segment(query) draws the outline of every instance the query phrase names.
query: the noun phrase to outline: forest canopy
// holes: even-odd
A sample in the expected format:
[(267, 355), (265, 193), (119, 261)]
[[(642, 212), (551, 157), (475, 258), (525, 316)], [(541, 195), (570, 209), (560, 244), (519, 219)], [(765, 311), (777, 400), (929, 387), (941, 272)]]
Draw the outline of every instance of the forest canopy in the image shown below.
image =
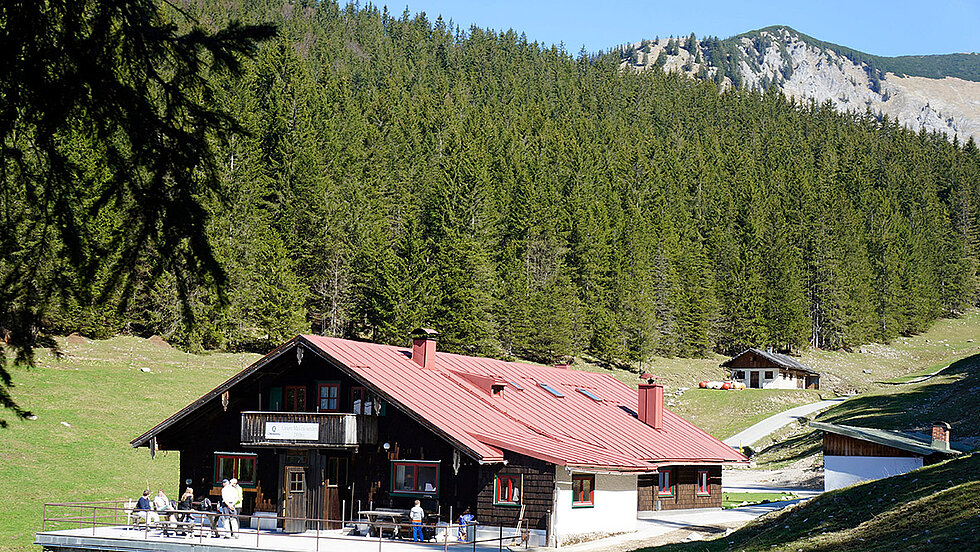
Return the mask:
[[(241, 58), (252, 53), (257, 42), (275, 32), (269, 25), (243, 26), (235, 21), (207, 31), (178, 10), (166, 18), (154, 2), (143, 0), (43, 0), (0, 3), (0, 178), (0, 406), (22, 417), (28, 414), (11, 398), (10, 364), (31, 366), (35, 346), (55, 346), (50, 332), (78, 324), (81, 315), (87, 327), (117, 332), (137, 288), (155, 283), (165, 272), (186, 307), (190, 281), (211, 291), (221, 301), (225, 274), (214, 257), (206, 227), (208, 212), (202, 202), (220, 193), (221, 185), (213, 156), (218, 144), (244, 129), (212, 102), (217, 76), (236, 72)], [(191, 310), (185, 307), (185, 323), (193, 323)], [(178, 18), (187, 29), (177, 29)]]
[[(617, 55), (570, 55), (563, 48), (532, 43), (518, 33), (456, 28), (441, 19), (331, 2), (204, 2), (184, 4), (203, 26), (220, 30), (235, 16), (249, 23), (273, 22), (280, 34), (261, 45), (238, 79), (211, 76), (208, 103), (237, 119), (248, 133), (209, 142), (223, 199), (204, 199), (206, 236), (226, 276), (224, 301), (207, 282), (186, 281), (173, 265), (127, 289), (133, 295), (121, 311), (68, 299), (46, 309), (44, 323), (53, 331), (106, 335), (122, 331), (163, 336), (186, 347), (267, 350), (300, 331), (404, 345), (415, 327), (437, 328), (441, 350), (550, 362), (582, 353), (607, 362), (633, 362), (654, 355), (700, 355), (750, 346), (842, 348), (920, 331), (938, 317), (951, 316), (975, 304), (980, 156), (973, 141), (963, 146), (939, 134), (914, 133), (872, 114), (840, 114), (828, 105), (793, 102), (775, 92), (720, 91), (715, 85), (657, 71), (620, 71)], [(99, 211), (108, 227), (119, 227), (126, 211), (108, 203)], [(93, 174), (111, 175), (108, 165), (82, 155)], [(195, 323), (184, 317), (178, 296), (183, 296)], [(148, 242), (149, 257), (169, 253)]]

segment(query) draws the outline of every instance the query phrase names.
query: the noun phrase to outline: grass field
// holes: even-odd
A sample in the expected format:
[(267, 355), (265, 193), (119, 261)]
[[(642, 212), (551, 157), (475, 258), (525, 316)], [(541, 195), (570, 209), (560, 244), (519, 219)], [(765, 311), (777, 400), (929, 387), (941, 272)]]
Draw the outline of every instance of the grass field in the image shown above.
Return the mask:
[(24, 407), (32, 410), (38, 419), (24, 421), (7, 419), (11, 427), (0, 431), (0, 547), (2, 551), (39, 550), (31, 545), (34, 531), (39, 529), (43, 502), (116, 499), (137, 496), (142, 488), (162, 489), (176, 499), (177, 455), (161, 452), (152, 461), (146, 449), (133, 450), (128, 442), (250, 363), (257, 355), (231, 354), (193, 355), (151, 344), (140, 338), (121, 337), (90, 343), (62, 342), (66, 357), (60, 360), (42, 351), (36, 369), (14, 371), (14, 397)]
[(795, 494), (789, 493), (771, 493), (723, 492), (722, 507), (726, 509), (747, 505), (776, 502), (791, 500), (798, 498)]
[[(913, 379), (917, 376), (933, 372), (955, 361), (980, 352), (980, 310), (973, 309), (959, 318), (939, 320), (927, 331), (919, 335), (899, 338), (890, 344), (868, 344), (853, 352), (813, 350), (804, 352), (800, 360), (822, 374), (820, 390), (757, 390), (729, 391), (698, 389), (696, 384), (702, 380), (719, 380), (725, 378), (725, 370), (718, 366), (727, 358), (718, 355), (703, 359), (656, 358), (631, 371), (617, 369), (613, 372), (619, 379), (634, 387), (640, 382), (636, 375), (641, 369), (663, 377), (668, 408), (698, 425), (714, 436), (724, 439), (771, 415), (790, 408), (840, 394), (864, 393), (885, 394), (899, 391), (895, 387), (881, 382), (898, 378)], [(598, 369), (584, 365), (585, 369)]]

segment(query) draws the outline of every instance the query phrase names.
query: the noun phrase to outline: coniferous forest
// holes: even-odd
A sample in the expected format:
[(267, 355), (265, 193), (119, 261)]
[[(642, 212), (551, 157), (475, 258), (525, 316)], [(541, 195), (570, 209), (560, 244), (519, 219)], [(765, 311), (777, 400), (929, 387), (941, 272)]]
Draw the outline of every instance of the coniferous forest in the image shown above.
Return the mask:
[[(266, 350), (302, 331), (404, 345), (411, 329), (422, 326), (441, 331), (440, 350), (550, 362), (581, 353), (606, 361), (637, 361), (654, 354), (692, 356), (750, 346), (843, 348), (920, 331), (938, 317), (950, 316), (977, 303), (980, 155), (975, 144), (951, 142), (943, 135), (913, 133), (873, 114), (840, 114), (828, 106), (794, 102), (774, 92), (720, 91), (715, 85), (657, 71), (622, 71), (617, 54), (569, 54), (564, 48), (537, 44), (514, 32), (456, 28), (442, 19), (324, 1), (199, 1), (180, 4), (205, 27), (221, 28), (234, 19), (278, 24), (278, 35), (262, 43), (239, 77), (213, 75), (214, 96), (206, 99), (235, 115), (246, 131), (216, 143), (221, 193), (205, 195), (207, 236), (226, 277), (221, 295), (209, 281), (184, 278), (177, 260), (160, 272), (148, 268), (122, 288), (110, 287), (115, 275), (106, 267), (92, 279), (92, 297), (102, 297), (101, 287), (131, 296), (126, 302), (57, 300), (45, 312), (51, 330), (101, 336), (117, 333), (159, 334), (184, 347)], [(107, 241), (125, 230), (125, 204), (101, 203), (97, 229)], [(78, 160), (101, 147), (78, 132)], [(51, 261), (48, 270), (65, 270), (62, 263)], [(103, 166), (86, 167), (98, 179)]]

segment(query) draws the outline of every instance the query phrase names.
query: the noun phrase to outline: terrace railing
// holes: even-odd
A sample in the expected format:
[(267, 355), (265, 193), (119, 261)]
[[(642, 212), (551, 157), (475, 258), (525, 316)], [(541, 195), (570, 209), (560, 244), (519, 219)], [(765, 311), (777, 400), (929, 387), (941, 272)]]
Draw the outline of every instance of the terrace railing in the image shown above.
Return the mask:
[(378, 440), (378, 420), (377, 416), (340, 413), (289, 412), (247, 411), (241, 413), (241, 445), (246, 446), (256, 446), (334, 448), (345, 448), (368, 444), (376, 444)]
[[(217, 512), (185, 511), (154, 512), (162, 519), (148, 522), (123, 501), (100, 501), (94, 502), (44, 503), (41, 531), (36, 537), (39, 544), (49, 544), (46, 537), (57, 537), (59, 531), (66, 531), (66, 536), (76, 539), (90, 535), (94, 538), (110, 536), (115, 539), (126, 538), (134, 540), (176, 542), (170, 536), (178, 535), (191, 544), (213, 543), (211, 519), (223, 519), (224, 524), (230, 524), (229, 517)], [(379, 552), (388, 547), (409, 542), (408, 538), (398, 540), (399, 536), (411, 535), (411, 523), (405, 522), (354, 520), (336, 520), (275, 516), (264, 514), (255, 525), (260, 527), (266, 524), (282, 527), (286, 521), (300, 521), (313, 528), (301, 533), (284, 533), (279, 530), (245, 527), (253, 516), (241, 515), (235, 516), (241, 525), (236, 532), (239, 537), (236, 547), (262, 549), (263, 542), (278, 550), (308, 551), (331, 550), (337, 550), (341, 540), (377, 542)], [(457, 540), (461, 525), (440, 523), (422, 525), (429, 540), (411, 543), (431, 550), (482, 551), (502, 550), (513, 545), (528, 546), (529, 532), (500, 527), (494, 528), (496, 535), (489, 538), (477, 538), (474, 525), (463, 526), (464, 541)], [(187, 521), (179, 523), (166, 521), (166, 515), (184, 514)], [(325, 529), (338, 524), (342, 529)], [(227, 534), (227, 526), (218, 530)]]

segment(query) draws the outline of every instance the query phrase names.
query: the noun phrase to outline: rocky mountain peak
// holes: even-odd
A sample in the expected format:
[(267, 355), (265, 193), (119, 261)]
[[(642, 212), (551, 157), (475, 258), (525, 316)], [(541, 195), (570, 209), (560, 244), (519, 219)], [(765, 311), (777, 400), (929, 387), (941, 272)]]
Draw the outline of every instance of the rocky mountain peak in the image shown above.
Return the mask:
[(970, 137), (980, 140), (980, 81), (980, 56), (973, 54), (956, 54), (945, 56), (907, 56), (899, 58), (883, 58), (813, 39), (788, 27), (778, 26), (747, 33), (723, 40), (708, 38), (698, 40), (693, 37), (660, 39), (631, 44), (620, 49), (623, 66), (639, 70), (661, 69), (668, 72), (681, 72), (695, 78), (712, 79), (721, 86), (763, 90), (773, 87), (798, 100), (832, 103), (838, 110), (885, 115), (914, 130), (939, 131), (964, 141)]

